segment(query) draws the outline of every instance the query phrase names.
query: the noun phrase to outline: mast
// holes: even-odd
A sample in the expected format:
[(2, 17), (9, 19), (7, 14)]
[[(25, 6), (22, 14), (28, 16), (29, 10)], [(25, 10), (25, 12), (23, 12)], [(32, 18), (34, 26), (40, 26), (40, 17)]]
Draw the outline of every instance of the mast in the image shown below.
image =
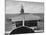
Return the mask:
[(21, 4), (21, 12), (20, 10), (21, 14), (24, 14), (23, 4), (22, 6)]

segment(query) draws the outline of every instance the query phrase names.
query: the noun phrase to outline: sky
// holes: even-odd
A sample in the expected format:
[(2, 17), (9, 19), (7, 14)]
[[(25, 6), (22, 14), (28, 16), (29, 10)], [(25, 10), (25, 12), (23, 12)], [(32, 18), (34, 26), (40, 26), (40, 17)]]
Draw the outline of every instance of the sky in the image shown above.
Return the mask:
[(20, 13), (21, 9), (21, 5), (23, 5), (24, 11), (26, 13), (43, 13), (44, 11), (44, 3), (40, 2), (34, 2), (22, 1), (18, 1), (10, 0), (6, 0), (6, 14), (13, 14)]

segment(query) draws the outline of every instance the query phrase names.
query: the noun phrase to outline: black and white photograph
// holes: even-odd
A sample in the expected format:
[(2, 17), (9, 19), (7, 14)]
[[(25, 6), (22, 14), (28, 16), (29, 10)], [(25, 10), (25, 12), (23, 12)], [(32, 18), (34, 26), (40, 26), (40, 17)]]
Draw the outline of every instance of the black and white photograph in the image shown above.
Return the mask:
[(10, 0), (5, 0), (5, 8), (6, 6), (5, 11), (5, 35), (14, 35), (18, 34), (18, 35), (20, 34), (24, 34), (31, 33), (29, 34), (34, 33), (44, 33), (44, 2), (35, 2), (23, 1)]

